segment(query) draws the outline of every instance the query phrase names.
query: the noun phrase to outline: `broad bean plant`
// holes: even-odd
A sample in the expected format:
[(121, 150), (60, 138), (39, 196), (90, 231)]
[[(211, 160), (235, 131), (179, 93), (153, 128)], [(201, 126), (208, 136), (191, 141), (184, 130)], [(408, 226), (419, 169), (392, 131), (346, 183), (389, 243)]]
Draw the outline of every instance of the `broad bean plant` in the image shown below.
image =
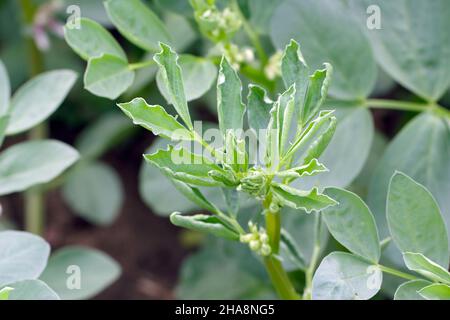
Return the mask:
[[(70, 47), (87, 62), (84, 78), (85, 88), (95, 95), (124, 102), (139, 94), (151, 99), (137, 98), (117, 105), (137, 124), (159, 136), (144, 157), (140, 185), (141, 196), (155, 213), (167, 216), (176, 225), (224, 239), (209, 238), (204, 247), (184, 264), (177, 293), (181, 298), (274, 298), (273, 289), (283, 299), (370, 299), (377, 293), (401, 299), (448, 299), (448, 250), (450, 153), (449, 110), (444, 107), (450, 84), (448, 50), (435, 50), (450, 44), (449, 5), (445, 0), (436, 1), (433, 6), (419, 0), (306, 1), (302, 0), (272, 1), (268, 0), (230, 1), (196, 0), (188, 1), (156, 1), (151, 7), (138, 0), (108, 0), (103, 3), (109, 19), (123, 37), (144, 52), (141, 60), (133, 61), (109, 31), (99, 23), (84, 17), (66, 24), (65, 38)], [(390, 109), (419, 114), (406, 124), (387, 146), (387, 138), (375, 131), (370, 109)], [(193, 100), (199, 99), (206, 106), (218, 104), (207, 111), (217, 114), (218, 125), (193, 122), (190, 114), (200, 114)], [(381, 10), (381, 29), (366, 10), (372, 4)], [(403, 87), (393, 100), (373, 98), (391, 96), (397, 83)], [(163, 99), (145, 86), (154, 79)], [(174, 53), (186, 51), (194, 42), (197, 55)], [(201, 209), (209, 214), (185, 215)], [(261, 260), (266, 272), (254, 260)], [(242, 90), (248, 98), (244, 104)], [(215, 277), (221, 271), (223, 280)]]

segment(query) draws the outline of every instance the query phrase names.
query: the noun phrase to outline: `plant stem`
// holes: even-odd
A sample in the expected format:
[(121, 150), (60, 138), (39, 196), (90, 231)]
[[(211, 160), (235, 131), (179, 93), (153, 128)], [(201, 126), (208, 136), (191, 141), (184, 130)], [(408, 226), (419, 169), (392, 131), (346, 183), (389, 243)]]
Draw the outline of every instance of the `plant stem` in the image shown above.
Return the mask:
[(275, 212), (269, 210), (271, 195), (269, 194), (264, 204), (266, 211), (266, 227), (270, 245), (272, 251), (270, 255), (264, 258), (264, 264), (277, 293), (281, 299), (290, 300), (297, 300), (301, 298), (295, 290), (289, 278), (280, 261), (277, 257), (279, 249), (281, 226), (281, 218), (279, 210)]
[[(42, 235), (44, 230), (44, 219), (45, 203), (44, 194), (37, 189), (31, 189), (25, 192), (24, 206), (25, 208), (25, 229), (30, 232), (40, 235)], [(37, 48), (33, 38), (30, 34), (26, 34), (26, 44), (28, 49), (28, 53), (30, 66), (30, 73), (31, 77), (38, 75), (44, 69), (43, 58), (38, 48)], [(30, 0), (20, 0), (20, 5), (22, 13), (22, 18), (23, 28), (26, 30), (32, 26), (36, 8), (35, 7)], [(47, 137), (47, 127), (45, 122), (30, 130), (28, 139), (32, 140), (35, 139), (43, 139)]]
[(371, 108), (376, 108), (394, 110), (410, 111), (417, 112), (421, 112), (431, 110), (433, 110), (446, 116), (450, 118), (450, 110), (447, 109), (433, 102), (429, 103), (422, 103), (403, 101), (396, 100), (378, 99), (368, 99), (364, 101), (364, 106)]
[(313, 277), (317, 264), (318, 260), (320, 256), (321, 246), (320, 240), (321, 232), (321, 225), (322, 223), (321, 218), (321, 214), (317, 213), (315, 216), (315, 240), (312, 254), (310, 263), (305, 273), (305, 288), (303, 296), (303, 299), (307, 300), (311, 300), (312, 282)]
[(136, 63), (133, 63), (129, 64), (129, 70), (133, 70), (140, 69), (148, 67), (150, 67), (156, 64), (157, 63), (153, 60), (149, 60), (147, 61), (140, 62)]
[(263, 47), (261, 43), (258, 35), (253, 29), (250, 25), (245, 17), (242, 12), (237, 1), (238, 0), (234, 0), (230, 3), (233, 9), (239, 16), (242, 22), (242, 25), (257, 53), (261, 61), (261, 69), (263, 69), (266, 64), (268, 60), (268, 58)]
[(418, 279), (418, 278), (410, 274), (391, 268), (382, 265), (378, 265), (381, 271), (394, 275), (398, 277), (403, 278), (409, 280), (414, 280)]

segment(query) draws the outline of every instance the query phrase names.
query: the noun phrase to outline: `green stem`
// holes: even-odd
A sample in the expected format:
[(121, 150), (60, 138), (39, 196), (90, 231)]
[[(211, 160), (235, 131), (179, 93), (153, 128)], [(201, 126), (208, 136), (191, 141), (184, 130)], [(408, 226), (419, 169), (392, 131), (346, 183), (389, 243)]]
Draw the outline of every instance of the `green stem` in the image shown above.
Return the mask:
[[(44, 221), (45, 203), (44, 194), (37, 189), (31, 189), (25, 192), (24, 206), (25, 208), (25, 229), (30, 232), (40, 235), (42, 235), (44, 231)], [(44, 67), (43, 58), (41, 53), (37, 47), (32, 36), (28, 34), (26, 35), (26, 44), (28, 52), (30, 67), (30, 74), (32, 77), (37, 75), (43, 71)], [(20, 0), (20, 5), (22, 13), (22, 18), (23, 28), (26, 30), (32, 26), (36, 9), (31, 0)], [(28, 138), (31, 140), (36, 139), (43, 139), (47, 137), (47, 127), (45, 122), (30, 130)]]
[(245, 17), (242, 12), (237, 1), (238, 0), (234, 0), (230, 3), (233, 9), (239, 16), (242, 22), (242, 25), (257, 53), (260, 59), (261, 63), (261, 69), (263, 69), (266, 64), (268, 60), (268, 58), (263, 47), (261, 43), (258, 35), (250, 25)]
[(414, 280), (418, 279), (418, 278), (410, 274), (391, 268), (382, 265), (378, 265), (381, 271), (394, 275), (398, 277), (403, 278), (409, 280)]
[(157, 63), (153, 60), (149, 60), (147, 61), (140, 62), (136, 63), (133, 63), (129, 64), (129, 70), (135, 70), (144, 68), (149, 67), (150, 67), (156, 64)]
[(363, 102), (366, 107), (373, 108), (385, 109), (394, 110), (408, 111), (417, 112), (422, 112), (432, 110), (441, 114), (447, 117), (450, 117), (450, 110), (443, 107), (438, 104), (432, 102), (430, 103), (422, 103), (403, 101), (396, 100), (378, 99), (368, 99)]
[(315, 240), (312, 254), (310, 263), (305, 273), (305, 288), (303, 296), (303, 299), (307, 300), (311, 300), (312, 281), (315, 270), (320, 256), (321, 246), (320, 240), (321, 230), (321, 216), (319, 212), (315, 216)]
[[(272, 251), (270, 255), (264, 258), (264, 264), (277, 293), (281, 299), (290, 300), (299, 300), (301, 298), (295, 290), (289, 278), (280, 261), (277, 257), (279, 250), (281, 227), (281, 219), (279, 211), (273, 212), (266, 209), (266, 228)], [(270, 204), (271, 195), (269, 194), (264, 203), (264, 207), (268, 209)]]

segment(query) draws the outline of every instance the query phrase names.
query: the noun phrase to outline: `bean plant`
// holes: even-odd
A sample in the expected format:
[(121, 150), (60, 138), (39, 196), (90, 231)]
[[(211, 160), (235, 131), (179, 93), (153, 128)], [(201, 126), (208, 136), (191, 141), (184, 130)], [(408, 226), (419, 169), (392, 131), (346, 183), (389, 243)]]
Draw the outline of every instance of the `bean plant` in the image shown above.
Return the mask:
[[(96, 21), (83, 17), (65, 27), (65, 39), (74, 51), (88, 62), (84, 77), (85, 88), (97, 96), (123, 101), (136, 95), (151, 96), (150, 105), (142, 97), (118, 105), (135, 122), (159, 136), (145, 158), (140, 181), (141, 195), (156, 213), (170, 216), (171, 221), (178, 226), (205, 232), (234, 242), (210, 240), (201, 251), (184, 263), (178, 295), (182, 297), (273, 297), (263, 272), (242, 247), (246, 244), (263, 263), (279, 297), (293, 299), (369, 299), (380, 291), (396, 298), (448, 298), (448, 240), (445, 223), (449, 226), (448, 182), (450, 157), (449, 112), (443, 105), (450, 83), (448, 72), (449, 50), (434, 50), (450, 42), (447, 1), (436, 1), (432, 7), (420, 0), (335, 1), (271, 0), (227, 1), (156, 1), (152, 9), (139, 0), (108, 0), (104, 2), (109, 19), (121, 35), (144, 53), (141, 60), (133, 61), (109, 32)], [(420, 114), (406, 124), (386, 148), (386, 138), (375, 131), (370, 109), (390, 109)], [(199, 111), (186, 103), (202, 97), (203, 104), (210, 105), (217, 95), (217, 113), (220, 133), (218, 144), (206, 140), (189, 115)], [(264, 156), (253, 162), (250, 139), (241, 135), (248, 127), (254, 132)], [(382, 12), (382, 29), (370, 24), (366, 8), (375, 4)], [(186, 51), (191, 36), (202, 44), (196, 55), (174, 53)], [(154, 90), (149, 93), (145, 84), (154, 80), (168, 107), (163, 108)], [(391, 100), (374, 98), (388, 96), (397, 83), (405, 89)], [(242, 103), (240, 78), (246, 84), (247, 102)], [(227, 275), (224, 281), (214, 279), (218, 269)], [(211, 214), (184, 215), (192, 210), (205, 210)], [(330, 244), (342, 251), (329, 254), (319, 263), (325, 252), (331, 252)], [(177, 159), (191, 159), (186, 163), (174, 162), (174, 153)], [(168, 185), (156, 169), (171, 181)], [(182, 194), (195, 205), (181, 199)], [(191, 32), (193, 23), (199, 33)]]

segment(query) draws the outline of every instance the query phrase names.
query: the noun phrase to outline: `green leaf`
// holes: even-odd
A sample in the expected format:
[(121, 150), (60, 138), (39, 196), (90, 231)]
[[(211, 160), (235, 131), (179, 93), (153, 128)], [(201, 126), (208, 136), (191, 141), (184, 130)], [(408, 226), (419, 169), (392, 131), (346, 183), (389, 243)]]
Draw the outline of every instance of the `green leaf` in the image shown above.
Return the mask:
[(322, 211), (322, 214), (330, 232), (334, 238), (353, 253), (362, 257), (376, 264), (380, 258), (380, 243), (376, 226), (375, 221), (370, 210), (361, 198), (352, 192), (337, 188), (326, 188), (325, 193), (336, 201), (337, 204)]
[(159, 41), (169, 43), (170, 41), (170, 36), (164, 25), (155, 13), (148, 7), (139, 0), (130, 0), (126, 1), (120, 0), (109, 0), (105, 2), (106, 10), (111, 20), (123, 36), (137, 46), (145, 50), (152, 51), (157, 51), (159, 47), (158, 44)]
[(290, 43), (286, 46), (282, 58), (281, 67), (283, 82), (284, 80), (285, 87), (289, 87), (294, 84), (296, 93), (295, 98), (295, 103), (298, 114), (299, 123), (303, 123), (304, 105), (309, 83), (309, 69), (300, 50), (300, 46), (296, 41), (291, 39)]
[(276, 183), (272, 183), (271, 187), (274, 194), (281, 204), (297, 209), (302, 209), (309, 213), (313, 211), (318, 211), (323, 210), (326, 208), (337, 204), (338, 203), (326, 195), (319, 193), (318, 189), (314, 188), (308, 191), (303, 191), (290, 187), (286, 185)]
[[(194, 210), (205, 209), (213, 213), (215, 209), (211, 202), (215, 203), (223, 198), (219, 189), (206, 187), (201, 191), (186, 184), (186, 183), (168, 178), (157, 166), (149, 163), (144, 159), (142, 163), (139, 175), (139, 193), (146, 205), (150, 207), (154, 213), (166, 217), (176, 210), (182, 210), (187, 213)], [(146, 153), (155, 153), (157, 150), (166, 148), (169, 142), (162, 138), (158, 137)]]
[(56, 70), (43, 73), (35, 77), (27, 82), (16, 91), (11, 100), (10, 113), (10, 119), (7, 131), (8, 135), (20, 133), (29, 129), (48, 118), (60, 105), (63, 101), (74, 84), (77, 77), (76, 73), (70, 70)]
[[(281, 255), (282, 257), (284, 252), (288, 257), (290, 261), (293, 265), (293, 270), (297, 269), (306, 270), (306, 265), (305, 260), (295, 240), (290, 233), (286, 230), (282, 228), (281, 233), (280, 245)], [(284, 266), (287, 270), (286, 263), (283, 258)]]
[(430, 286), (431, 282), (424, 280), (413, 280), (406, 282), (399, 286), (395, 293), (394, 298), (394, 300), (423, 300), (423, 297), (417, 292), (419, 291), (425, 287)]
[(66, 179), (63, 186), (63, 197), (71, 209), (78, 215), (90, 222), (97, 225), (104, 226), (109, 225), (114, 222), (122, 207), (124, 198), (124, 191), (118, 174), (109, 166), (100, 162), (93, 161), (82, 164), (73, 171)]
[(447, 268), (449, 264), (449, 255), (448, 238), (446, 228), (438, 207), (433, 197), (424, 186), (420, 185), (409, 177), (402, 173), (396, 172), (392, 178), (389, 187), (387, 203), (387, 219), (390, 232), (395, 243), (402, 252), (414, 252), (422, 254), (444, 267)]
[[(358, 23), (350, 13), (346, 4), (342, 1), (314, 0), (316, 1), (288, 0), (279, 5), (271, 19), (271, 39), (275, 46), (281, 50), (290, 39), (296, 39), (302, 46), (303, 54), (313, 70), (321, 66), (323, 62), (329, 62), (334, 68), (333, 82), (330, 88), (331, 95), (339, 98), (348, 100), (367, 97), (373, 89), (376, 79), (377, 68), (371, 51), (370, 44), (359, 27)], [(350, 53), (348, 48), (352, 48)]]
[(379, 291), (382, 281), (382, 273), (378, 266), (370, 263), (363, 259), (355, 255), (342, 252), (333, 252), (324, 258), (316, 271), (313, 279), (312, 296), (313, 300), (367, 300), (374, 296)]
[(4, 115), (8, 112), (9, 108), (9, 102), (11, 93), (11, 89), (8, 74), (5, 66), (1, 60), (0, 61), (0, 116)]
[(237, 74), (225, 57), (222, 57), (217, 84), (217, 106), (219, 122), (219, 126), (222, 133), (225, 136), (228, 129), (238, 130), (243, 128), (243, 118), (245, 110), (245, 105), (242, 103), (241, 96), (242, 87), (241, 82)]
[(134, 80), (135, 75), (133, 71), (129, 69), (128, 62), (109, 54), (103, 54), (103, 55), (89, 59), (87, 68), (84, 77), (84, 83), (85, 89), (98, 96), (107, 98), (113, 100), (117, 98), (131, 86)]
[[(210, 60), (203, 58), (190, 55), (181, 55), (179, 58), (178, 63), (182, 71), (182, 81), (184, 84), (184, 93), (187, 101), (198, 99), (210, 89), (217, 75), (217, 70), (214, 64)], [(160, 71), (157, 75), (156, 79), (159, 90), (164, 97), (170, 104), (174, 104), (163, 77), (163, 75)]]
[(450, 14), (450, 7), (447, 0), (438, 0), (430, 2), (425, 2), (418, 0), (402, 0), (396, 1), (374, 0), (366, 0), (357, 4), (360, 8), (361, 17), (364, 17), (361, 22), (366, 28), (366, 9), (368, 5), (377, 5), (382, 13), (381, 22), (383, 28), (368, 31), (367, 34), (373, 45), (374, 55), (383, 69), (399, 83), (418, 95), (430, 101), (437, 101), (450, 86), (450, 75), (447, 71), (450, 57), (450, 33), (446, 31), (450, 29), (450, 22), (448, 18)]
[(255, 85), (249, 85), (248, 101), (247, 105), (248, 109), (247, 113), (248, 121), (250, 128), (254, 129), (257, 135), (262, 129), (267, 129), (270, 119), (270, 111), (273, 106), (273, 101), (271, 101), (267, 95), (266, 91), (262, 87)]
[(9, 121), (10, 118), (9, 115), (5, 114), (7, 115), (0, 116), (0, 146), (2, 145), (5, 137), (6, 131)]
[(159, 74), (168, 92), (170, 99), (167, 99), (172, 102), (174, 107), (189, 129), (193, 128), (186, 99), (182, 71), (178, 63), (178, 56), (167, 44), (160, 43), (161, 52), (155, 54), (154, 59), (159, 66)]
[(46, 241), (39, 237), (26, 232), (12, 231), (4, 231), (0, 233), (0, 287), (22, 280), (35, 279), (42, 273), (46, 265), (50, 250), (50, 246)]
[(428, 300), (450, 300), (450, 286), (443, 284), (433, 284), (431, 285), (426, 287), (420, 290), (419, 293), (421, 296)]
[(184, 182), (190, 184), (204, 186), (216, 186), (219, 184), (209, 176), (209, 171), (223, 171), (220, 167), (201, 155), (192, 154), (187, 150), (183, 148), (174, 148), (173, 146), (169, 146), (166, 150), (158, 150), (157, 153), (144, 155), (145, 159), (155, 165), (162, 170), (169, 176), (173, 178)]
[[(189, 14), (191, 11), (188, 1), (184, 1), (189, 9), (186, 13), (185, 12), (186, 17), (182, 15), (178, 14), (174, 14), (170, 12), (164, 12), (164, 23), (171, 37), (174, 50), (178, 52), (184, 52), (192, 46), (195, 41), (199, 38), (199, 34), (196, 29), (194, 24), (187, 18), (190, 18)], [(168, 0), (164, 0), (165, 3)]]
[(255, 28), (258, 33), (265, 35), (269, 34), (269, 29), (270, 25), (266, 22), (271, 20), (270, 19), (278, 5), (278, 1), (268, 0), (249, 0), (248, 3), (250, 13), (250, 17), (249, 21), (251, 25)]
[[(415, 118), (406, 125), (388, 146), (374, 173), (369, 189), (368, 202), (374, 213), (381, 236), (384, 237), (388, 235), (388, 230), (385, 217), (385, 209), (389, 182), (396, 169), (403, 172), (426, 187), (436, 199), (447, 225), (450, 229), (450, 198), (447, 193), (450, 188), (450, 152), (450, 134), (446, 121), (430, 113), (423, 113)], [(439, 262), (435, 257), (416, 250), (406, 250), (423, 253), (430, 258)]]
[(134, 126), (130, 122), (128, 118), (121, 114), (113, 113), (109, 113), (101, 116), (98, 120), (91, 124), (85, 129), (81, 133), (76, 139), (75, 146), (82, 156), (84, 160), (97, 158), (114, 146), (118, 145), (124, 140), (129, 137), (134, 130)]
[(81, 18), (76, 21), (80, 23), (80, 28), (74, 28), (67, 25), (64, 28), (64, 33), (66, 41), (73, 50), (83, 59), (87, 60), (106, 54), (120, 58), (124, 61), (128, 61), (125, 53), (121, 47), (110, 33), (98, 23), (92, 20), (85, 18)]
[(10, 285), (14, 289), (10, 294), (9, 300), (60, 300), (59, 296), (46, 284), (39, 280), (24, 280), (22, 281), (16, 282)]
[(14, 289), (10, 287), (7, 287), (0, 289), (0, 301), (3, 300), (8, 300), (10, 295), (11, 291), (15, 290)]
[(431, 280), (445, 283), (450, 285), (450, 274), (447, 269), (439, 265), (422, 254), (418, 253), (406, 252), (402, 254), (404, 261), (409, 270), (415, 271), (422, 275)]
[(290, 138), (294, 133), (291, 132), (291, 128), (295, 130), (296, 128), (295, 123), (293, 127), (293, 118), (295, 109), (295, 87), (291, 85), (286, 91), (281, 94), (275, 103), (274, 107), (275, 109), (276, 122), (277, 122), (276, 126), (278, 133), (278, 138), (279, 154), (282, 155), (286, 152), (285, 151), (291, 144)]
[(181, 269), (180, 279), (176, 291), (177, 298), (182, 299), (201, 299), (207, 297), (210, 299), (272, 299), (275, 297), (273, 293), (273, 288), (261, 263), (242, 244), (228, 241), (221, 241), (217, 239), (209, 239), (205, 247), (185, 260)]
[(152, 131), (154, 135), (159, 135), (168, 139), (173, 139), (192, 140), (193, 138), (192, 133), (182, 125), (172, 116), (167, 113), (164, 108), (158, 105), (148, 105), (143, 98), (136, 98), (127, 103), (122, 103), (118, 104), (124, 113), (133, 120), (133, 123), (141, 126), (148, 130)]
[[(373, 137), (374, 131), (372, 116), (367, 109), (350, 106), (343, 106), (336, 109), (337, 124), (335, 132), (327, 147), (318, 159), (329, 169), (328, 173), (317, 176), (310, 177), (306, 176), (299, 180), (303, 188), (311, 188), (314, 186), (319, 186), (323, 187), (334, 186), (342, 188), (347, 187), (354, 179), (362, 169), (369, 153)], [(335, 104), (330, 104), (330, 108), (335, 106)]]
[[(46, 283), (64, 300), (69, 300), (88, 299), (96, 295), (110, 285), (120, 276), (121, 270), (120, 266), (109, 256), (97, 250), (75, 246), (65, 247), (55, 252), (50, 258), (47, 267), (41, 276), (40, 279)], [(77, 285), (75, 278), (80, 275), (80, 285), (79, 289), (74, 289), (66, 284), (70, 283), (75, 286)]]
[(205, 233), (209, 233), (215, 236), (220, 237), (231, 240), (239, 240), (239, 235), (236, 231), (232, 230), (225, 225), (218, 217), (209, 215), (200, 214), (189, 216), (183, 216), (180, 212), (175, 212), (170, 215), (170, 220), (174, 225), (192, 230), (201, 232)]
[(38, 140), (20, 143), (8, 148), (0, 154), (0, 195), (22, 191), (34, 185), (51, 181), (74, 163), (78, 158), (78, 152), (70, 146), (55, 140)]
[(304, 165), (297, 167), (292, 168), (284, 171), (276, 172), (275, 175), (282, 178), (294, 178), (294, 179), (303, 177), (304, 176), (310, 176), (315, 175), (319, 173), (326, 172), (328, 172), (328, 169), (316, 159), (314, 158), (308, 163)]
[(309, 76), (309, 83), (306, 94), (303, 108), (301, 110), (301, 123), (304, 124), (308, 123), (316, 114), (327, 96), (328, 91), (328, 87), (330, 83), (333, 68), (330, 64), (326, 63), (324, 64), (325, 68), (324, 69), (316, 70), (313, 75)]
[(285, 158), (292, 157), (296, 152), (300, 152), (305, 155), (306, 153), (305, 162), (309, 162), (313, 158), (318, 158), (325, 149), (334, 133), (336, 122), (336, 118), (333, 114), (333, 111), (325, 110), (320, 112), (316, 119), (310, 122), (303, 132), (298, 137), (286, 153)]
[(192, 13), (192, 9), (189, 3), (189, 1), (183, 0), (155, 0), (156, 4), (163, 9), (169, 11), (177, 13), (179, 15), (189, 15)]

